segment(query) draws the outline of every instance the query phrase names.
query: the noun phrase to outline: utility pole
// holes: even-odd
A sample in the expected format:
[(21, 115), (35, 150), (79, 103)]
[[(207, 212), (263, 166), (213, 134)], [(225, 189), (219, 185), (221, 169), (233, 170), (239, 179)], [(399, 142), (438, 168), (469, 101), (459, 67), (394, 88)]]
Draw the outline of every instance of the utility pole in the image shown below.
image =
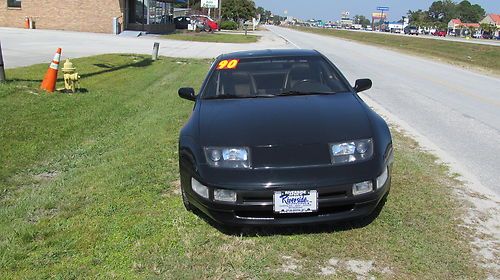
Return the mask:
[(384, 22), (385, 24), (384, 17), (384, 12), (382, 9), (381, 16), (381, 23), (379, 29), (380, 32), (382, 29), (382, 22)]
[(5, 77), (4, 64), (3, 59), (1, 45), (1, 41), (0, 44), (0, 83), (3, 82), (5, 82)]
[(221, 14), (222, 4), (222, 0), (219, 0), (218, 8), (219, 6), (218, 13), (218, 17), (220, 22), (222, 22)]

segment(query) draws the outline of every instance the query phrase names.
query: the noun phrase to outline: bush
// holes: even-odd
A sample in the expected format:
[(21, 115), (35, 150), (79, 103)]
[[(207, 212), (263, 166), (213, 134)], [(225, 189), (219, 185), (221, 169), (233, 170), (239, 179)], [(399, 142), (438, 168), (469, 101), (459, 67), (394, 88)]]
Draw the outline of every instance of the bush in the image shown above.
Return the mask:
[(223, 21), (220, 26), (221, 29), (226, 30), (234, 30), (238, 29), (238, 24), (236, 22), (232, 21)]

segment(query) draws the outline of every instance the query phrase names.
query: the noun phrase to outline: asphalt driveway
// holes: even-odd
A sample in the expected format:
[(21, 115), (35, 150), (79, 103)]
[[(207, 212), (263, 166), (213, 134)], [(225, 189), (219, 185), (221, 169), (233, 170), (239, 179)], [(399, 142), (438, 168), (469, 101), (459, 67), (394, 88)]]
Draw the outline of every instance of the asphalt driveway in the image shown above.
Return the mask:
[(286, 41), (269, 31), (256, 31), (251, 34), (262, 36), (259, 42), (245, 44), (211, 43), (180, 41), (161, 39), (155, 36), (126, 37), (108, 34), (47, 30), (32, 30), (9, 28), (0, 28), (0, 41), (2, 45), (5, 67), (10, 68), (31, 65), (37, 63), (49, 63), (58, 47), (62, 48), (62, 58), (82, 57), (99, 54), (112, 53), (126, 53), (151, 54), (153, 42), (160, 42), (160, 55), (174, 57), (205, 58), (213, 58), (224, 52), (231, 52), (257, 49), (278, 48), (290, 48)]

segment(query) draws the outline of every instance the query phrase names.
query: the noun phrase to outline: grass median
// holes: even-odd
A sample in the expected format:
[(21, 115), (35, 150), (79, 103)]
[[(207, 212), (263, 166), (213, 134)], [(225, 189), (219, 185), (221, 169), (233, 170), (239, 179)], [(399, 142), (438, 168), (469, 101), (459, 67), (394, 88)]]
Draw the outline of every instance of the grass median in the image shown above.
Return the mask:
[(374, 32), (359, 32), (343, 30), (312, 28), (302, 27), (294, 27), (296, 30), (318, 34), (342, 38), (378, 46), (381, 46), (412, 54), (424, 56), (454, 64), (466, 67), (471, 67), (491, 72), (500, 76), (500, 46), (485, 45), (434, 39), (411, 36), (399, 36), (387, 34), (382, 34)]
[(259, 36), (253, 35), (235, 34), (229, 33), (218, 33), (196, 32), (179, 32), (166, 35), (161, 35), (161, 38), (167, 39), (189, 41), (203, 42), (226, 43), (253, 43), (258, 42)]
[(177, 138), (179, 130), (190, 114), (193, 103), (177, 98), (177, 87), (186, 86), (199, 87), (210, 65), (209, 60), (189, 60), (163, 57), (155, 63), (143, 55), (104, 55), (73, 60), (81, 76), (85, 94), (46, 94), (37, 89), (47, 64), (8, 70), (7, 75), (11, 81), (0, 85), (0, 172), (0, 275), (8, 279), (110, 279), (230, 279), (253, 278), (261, 279), (366, 278), (373, 276), (383, 279), (469, 279), (484, 278), (483, 272), (474, 262), (469, 241), (470, 232), (460, 226), (460, 216), (463, 210), (450, 193), (458, 183), (446, 175), (446, 168), (435, 163), (435, 158), (419, 150), (415, 142), (395, 130), (394, 139), (396, 157), (391, 194), (377, 219), (367, 225), (348, 224), (283, 230), (258, 230), (246, 235), (227, 235), (197, 216), (184, 210), (179, 193), (177, 158)]

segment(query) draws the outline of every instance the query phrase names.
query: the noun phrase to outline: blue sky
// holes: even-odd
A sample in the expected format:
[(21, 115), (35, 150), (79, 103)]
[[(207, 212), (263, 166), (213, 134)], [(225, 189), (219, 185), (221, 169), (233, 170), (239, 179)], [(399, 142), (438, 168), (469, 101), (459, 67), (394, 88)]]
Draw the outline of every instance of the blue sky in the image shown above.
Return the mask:
[[(364, 15), (368, 17), (375, 10), (377, 6), (390, 6), (389, 17), (390, 20), (398, 20), (409, 10), (416, 10), (421, 9), (426, 10), (434, 0), (410, 0), (412, 1), (396, 0), (254, 0), (257, 6), (261, 6), (277, 14), (284, 15), (284, 11), (288, 10), (288, 15), (304, 19), (308, 19), (313, 18), (327, 20), (339, 20), (341, 11), (349, 11), (352, 16), (358, 14)], [(500, 13), (500, 0), (468, 0), (473, 4), (479, 4), (485, 9), (487, 13)]]

